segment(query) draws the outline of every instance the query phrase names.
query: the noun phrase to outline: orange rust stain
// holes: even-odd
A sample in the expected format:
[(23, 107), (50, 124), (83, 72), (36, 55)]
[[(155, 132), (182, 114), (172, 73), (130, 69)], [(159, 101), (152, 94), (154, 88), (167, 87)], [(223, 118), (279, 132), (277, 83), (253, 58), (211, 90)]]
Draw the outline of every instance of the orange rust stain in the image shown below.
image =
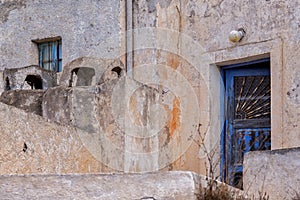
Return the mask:
[(169, 66), (176, 70), (178, 67), (180, 62), (178, 56), (174, 55), (169, 55), (167, 59), (168, 59), (167, 62), (168, 66)]
[(180, 106), (180, 102), (179, 98), (175, 97), (175, 99), (173, 101), (173, 108), (171, 112), (171, 118), (168, 122), (168, 126), (169, 130), (170, 138), (173, 138), (173, 136), (176, 130), (178, 130), (180, 127), (180, 117), (181, 113)]

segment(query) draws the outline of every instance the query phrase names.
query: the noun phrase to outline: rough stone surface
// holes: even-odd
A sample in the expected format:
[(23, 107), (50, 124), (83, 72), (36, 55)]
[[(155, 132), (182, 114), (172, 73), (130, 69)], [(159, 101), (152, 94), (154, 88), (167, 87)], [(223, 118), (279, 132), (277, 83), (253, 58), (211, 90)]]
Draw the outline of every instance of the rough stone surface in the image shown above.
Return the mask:
[[(224, 121), (224, 113), (223, 104), (224, 88), (220, 67), (225, 65), (260, 59), (260, 58), (271, 57), (271, 81), (272, 95), (271, 99), (272, 111), (271, 125), (272, 139), (272, 149), (295, 147), (299, 146), (300, 140), (298, 132), (299, 123), (298, 88), (297, 78), (299, 61), (297, 59), (300, 38), (296, 33), (299, 28), (299, 20), (300, 16), (298, 12), (300, 5), (298, 1), (282, 1), (278, 0), (272, 1), (232, 1), (216, 0), (206, 1), (182, 0), (174, 0), (163, 5), (159, 0), (140, 0), (134, 2), (134, 9), (133, 16), (135, 29), (149, 27), (162, 28), (162, 34), (153, 33), (150, 38), (144, 31), (144, 37), (136, 31), (134, 38), (134, 63), (135, 68), (145, 64), (155, 64), (162, 63), (171, 68), (176, 69), (192, 83), (199, 81), (199, 76), (203, 80), (198, 89), (202, 95), (199, 95), (200, 109), (203, 113), (200, 122), (203, 126), (202, 132), (205, 136), (205, 146), (213, 156), (214, 166), (219, 166), (220, 151), (219, 144)], [(231, 43), (228, 39), (230, 31), (243, 28), (246, 34), (240, 43)], [(170, 58), (169, 54), (161, 54), (165, 48), (182, 58), (178, 62), (168, 62)], [(185, 59), (190, 65), (190, 69), (196, 69), (200, 75), (196, 76), (178, 70), (187, 69), (188, 65), (180, 61)], [(202, 175), (206, 173), (206, 155), (199, 164)], [(185, 37), (186, 36), (199, 46), (189, 45), (185, 46)], [(171, 76), (161, 76), (158, 83), (163, 85)], [(168, 30), (177, 31), (186, 35), (185, 36), (174, 34), (168, 37)], [(195, 58), (199, 58), (204, 62), (194, 62)], [(182, 161), (181, 167), (186, 165), (193, 166)], [(218, 174), (217, 167), (214, 173)], [(154, 47), (149, 50), (149, 46)]]
[(42, 116), (47, 119), (50, 119), (56, 122), (67, 125), (71, 125), (71, 115), (70, 117), (72, 103), (71, 105), (72, 89), (73, 88), (68, 88), (61, 86), (57, 87), (55, 87), (48, 89), (43, 97), (42, 102), (42, 110), (43, 114)]
[[(117, 199), (128, 200), (194, 200), (201, 199), (202, 193), (207, 184), (207, 180), (203, 177), (190, 172), (183, 172), (175, 171), (173, 172), (145, 173), (146, 174), (91, 174), (45, 175), (7, 176), (0, 176), (0, 189), (1, 197), (5, 199), (63, 199), (90, 199), (113, 200)], [(229, 187), (228, 191), (231, 195), (237, 197), (240, 192)]]
[(0, 61), (0, 69), (9, 68), (16, 68), (25, 66), (38, 64), (38, 49), (36, 44), (32, 40), (42, 39), (60, 36), (62, 39), (62, 54), (63, 58), (62, 63), (64, 65), (78, 58), (86, 56), (95, 57), (117, 58), (120, 55), (121, 39), (119, 34), (121, 29), (121, 23), (123, 15), (121, 11), (121, 0), (99, 1), (100, 0), (74, 1), (70, 0), (64, 1), (57, 0), (53, 1), (16, 0), (1, 1), (0, 28), (0, 52), (1, 56)]
[(290, 149), (284, 149), (268, 151), (256, 152), (250, 152), (245, 156), (244, 161), (244, 173), (243, 177), (244, 185), (244, 189), (249, 195), (255, 199), (257, 199), (262, 195), (266, 193), (271, 200), (284, 199), (298, 199), (300, 196), (299, 192), (300, 190), (300, 148), (292, 148)]
[(57, 79), (56, 74), (55, 72), (43, 69), (42, 68), (35, 65), (31, 66), (29, 66), (20, 68), (6, 69), (3, 72), (3, 80), (4, 90), (28, 89), (45, 89), (56, 86), (57, 84)]
[[(101, 141), (102, 146), (96, 142), (87, 146), (94, 156), (105, 160), (111, 166), (127, 171), (143, 171), (152, 170), (165, 164), (160, 160), (173, 160), (163, 170), (190, 170), (204, 174), (209, 173), (207, 169), (212, 165), (215, 176), (219, 176), (220, 146), (220, 137), (224, 124), (224, 87), (220, 68), (225, 65), (271, 57), (271, 115), (272, 149), (299, 147), (300, 141), (299, 128), (300, 124), (299, 59), (299, 27), (300, 15), (298, 11), (300, 7), (299, 1), (284, 1), (280, 0), (256, 1), (211, 0), (207, 1), (183, 0), (133, 0), (133, 8), (125, 8), (125, 1), (116, 0), (104, 1), (89, 0), (85, 1), (37, 1), (31, 0), (21, 1), (1, 1), (0, 28), (0, 69), (20, 67), (38, 63), (37, 45), (32, 40), (58, 36), (62, 36), (64, 70), (60, 76), (61, 92), (56, 88), (50, 89), (44, 102), (50, 103), (43, 115), (60, 122), (72, 124), (87, 132), (80, 134), (83, 141)], [(119, 74), (107, 65), (110, 59), (116, 60), (123, 55), (124, 46), (129, 47), (128, 52), (133, 62), (126, 66), (132, 79), (133, 85), (141, 88), (128, 91), (126, 86), (130, 79), (119, 82)], [(247, 33), (240, 43), (231, 43), (228, 39), (229, 32), (242, 27)], [(134, 134), (136, 130), (142, 130), (138, 133), (148, 134), (160, 127), (158, 134), (150, 140), (130, 137), (126, 138), (126, 134)], [(130, 154), (135, 151), (144, 153), (155, 152), (158, 148), (159, 154), (150, 154), (144, 158)], [(128, 40), (120, 31), (132, 26), (136, 31), (127, 33), (132, 40)], [(148, 32), (138, 28), (159, 28), (161, 32)], [(110, 149), (112, 140), (122, 151)], [(122, 130), (124, 122), (129, 123), (127, 131)], [(94, 138), (90, 136), (97, 131), (103, 133)], [(172, 143), (172, 151), (162, 149)], [(113, 62), (113, 67), (122, 66), (119, 61)], [(185, 137), (197, 132), (198, 138)], [(188, 149), (184, 148), (188, 138), (191, 142)], [(193, 118), (193, 111), (197, 111), (201, 116)], [(65, 110), (55, 104), (55, 99), (55, 95), (59, 105), (64, 106)], [(149, 132), (135, 127), (148, 127)], [(153, 108), (158, 110), (154, 115), (149, 111)], [(11, 159), (3, 159), (8, 166)], [(148, 90), (156, 91), (151, 96)], [(125, 20), (125, 13), (131, 18)], [(87, 68), (94, 68), (95, 74)], [(36, 127), (36, 123), (32, 122), (31, 126)], [(112, 102), (112, 96), (118, 97)], [(74, 115), (74, 109), (80, 113)], [(80, 66), (83, 70), (75, 71)], [(3, 86), (2, 91), (6, 82), (0, 82)], [(177, 160), (171, 159), (176, 154)], [(198, 134), (197, 126), (201, 124)], [(69, 94), (68, 86), (72, 87)], [(131, 111), (126, 114), (125, 109)], [(126, 98), (129, 93), (131, 98)], [(155, 119), (153, 124), (150, 119)]]
[(18, 108), (26, 111), (27, 112), (33, 113), (42, 116), (42, 101), (45, 91), (41, 90), (14, 90), (12, 91), (4, 91), (1, 95), (0, 100), (1, 102)]
[(8, 17), (11, 11), (18, 9), (20, 9), (25, 6), (24, 2), (23, 2), (19, 0), (14, 0), (10, 1), (1, 1), (0, 6), (0, 19), (1, 23), (3, 23), (7, 21), (8, 19)]
[(75, 128), (60, 125), (56, 123), (50, 122), (37, 115), (29, 113), (5, 104), (0, 103), (0, 134), (2, 139), (3, 145), (0, 146), (0, 174), (58, 174), (74, 172), (75, 173), (86, 173), (111, 172), (112, 170), (102, 164), (92, 156), (90, 152), (86, 149), (79, 136)]
[[(56, 176), (52, 175), (42, 176), (35, 175), (29, 176), (4, 176), (0, 177), (0, 181), (2, 198), (25, 199), (23, 198), (32, 199), (59, 199), (63, 198), (78, 199), (101, 199), (105, 200), (112, 199), (137, 200), (146, 199), (169, 200), (179, 200), (183, 199), (196, 200), (199, 190), (195, 182), (196, 175), (188, 172), (171, 172), (169, 173), (147, 174), (126, 174), (99, 175), (95, 174), (91, 175), (66, 175)], [(12, 184), (5, 184), (9, 181)]]
[[(96, 86), (70, 87), (59, 86), (47, 90), (43, 98), (43, 116), (48, 119), (64, 124), (72, 125), (90, 134), (88, 137), (82, 136), (83, 143), (96, 158), (116, 170), (128, 172), (142, 172), (155, 171), (164, 168), (168, 169), (169, 165), (180, 157), (185, 148), (194, 148), (193, 146), (189, 146), (192, 141), (189, 139), (192, 134), (188, 131), (184, 134), (179, 134), (179, 130), (186, 125), (180, 123), (179, 115), (181, 107), (180, 102), (172, 93), (161, 95), (157, 89), (145, 85), (122, 75), (120, 77), (108, 70), (105, 72), (101, 79), (102, 84)], [(174, 146), (178, 147), (183, 146), (174, 152)], [(165, 109), (164, 113), (158, 111), (160, 109)], [(191, 158), (197, 155), (190, 155)], [(179, 169), (180, 164), (177, 164)]]
[[(68, 87), (77, 86), (93, 86), (98, 85), (109, 79), (117, 78), (121, 76), (124, 76), (125, 72), (124, 66), (119, 59), (105, 59), (86, 57), (83, 57), (76, 59), (69, 63), (65, 65), (62, 73), (60, 78), (59, 85)], [(81, 85), (76, 84), (76, 81), (80, 81), (80, 78), (85, 79), (90, 79), (89, 84)], [(86, 74), (85, 68), (88, 68), (94, 71), (94, 73), (92, 77), (85, 76)], [(74, 70), (77, 70), (77, 77), (75, 77)]]

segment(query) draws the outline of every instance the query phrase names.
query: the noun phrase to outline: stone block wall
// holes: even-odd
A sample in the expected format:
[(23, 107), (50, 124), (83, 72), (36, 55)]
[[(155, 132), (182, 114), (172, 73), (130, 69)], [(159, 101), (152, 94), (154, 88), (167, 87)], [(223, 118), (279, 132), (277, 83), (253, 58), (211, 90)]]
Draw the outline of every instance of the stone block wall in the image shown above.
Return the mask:
[(41, 67), (34, 65), (30, 66), (17, 68), (6, 68), (3, 72), (3, 79), (1, 80), (3, 83), (3, 89), (6, 91), (10, 90), (25, 89), (23, 90), (30, 89), (44, 89), (44, 90), (51, 87), (57, 86), (57, 77), (55, 72), (43, 69)]
[(13, 90), (11, 91), (5, 91), (1, 94), (0, 101), (3, 103), (7, 104), (26, 111), (27, 112), (33, 113), (42, 116), (42, 106), (43, 96), (45, 92), (46, 91), (40, 90)]
[(289, 149), (284, 149), (268, 151), (254, 152), (250, 152), (245, 156), (244, 163), (244, 176), (243, 174), (244, 189), (250, 196), (256, 199), (265, 194), (272, 200), (283, 199), (299, 199), (300, 195), (300, 148), (293, 148)]

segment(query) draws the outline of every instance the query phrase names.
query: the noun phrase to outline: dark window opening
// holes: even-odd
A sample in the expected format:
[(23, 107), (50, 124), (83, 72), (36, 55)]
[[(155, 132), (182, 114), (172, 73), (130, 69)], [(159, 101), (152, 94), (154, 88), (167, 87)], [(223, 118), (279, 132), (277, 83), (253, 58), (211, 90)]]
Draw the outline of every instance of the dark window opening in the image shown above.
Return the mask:
[(38, 44), (39, 56), (39, 66), (45, 69), (53, 71), (60, 72), (62, 71), (62, 41), (60, 37), (50, 40), (49, 38), (48, 42), (45, 38), (45, 40), (33, 41), (36, 42)]
[(11, 89), (10, 84), (9, 78), (7, 77), (6, 76), (5, 83), (5, 90), (7, 91)]
[(95, 70), (93, 68), (85, 67), (79, 67), (81, 68), (76, 68), (72, 70), (71, 75), (71, 77), (69, 85), (70, 87), (79, 86), (91, 86), (93, 78), (95, 75)]
[(43, 89), (42, 84), (42, 80), (40, 76), (36, 75), (28, 75), (25, 80), (25, 81), (31, 88), (32, 89)]

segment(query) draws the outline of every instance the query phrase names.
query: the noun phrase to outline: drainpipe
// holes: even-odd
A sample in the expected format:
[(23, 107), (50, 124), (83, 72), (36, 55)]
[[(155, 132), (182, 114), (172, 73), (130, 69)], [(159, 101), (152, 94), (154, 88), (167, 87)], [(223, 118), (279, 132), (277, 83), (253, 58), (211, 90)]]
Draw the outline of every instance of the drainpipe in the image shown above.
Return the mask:
[(126, 66), (127, 76), (131, 78), (133, 78), (133, 57), (134, 59), (133, 53), (133, 49), (134, 45), (133, 40), (133, 0), (126, 0), (125, 4), (126, 26), (125, 40), (126, 44)]

